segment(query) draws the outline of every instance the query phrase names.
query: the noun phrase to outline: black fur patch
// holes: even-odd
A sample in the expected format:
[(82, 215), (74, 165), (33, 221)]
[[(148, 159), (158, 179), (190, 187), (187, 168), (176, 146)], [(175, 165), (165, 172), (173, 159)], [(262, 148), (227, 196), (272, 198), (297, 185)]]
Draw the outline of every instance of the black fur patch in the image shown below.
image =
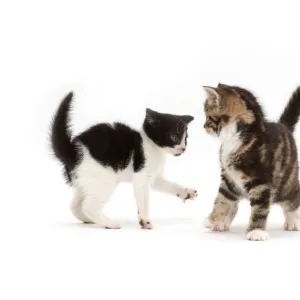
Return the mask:
[(60, 104), (54, 116), (50, 129), (50, 135), (51, 147), (54, 154), (59, 161), (63, 164), (64, 168), (64, 175), (68, 183), (72, 182), (71, 181), (70, 173), (75, 166), (81, 158), (80, 152), (76, 151), (76, 147), (72, 141), (72, 136), (69, 124), (69, 114), (71, 107), (73, 97), (73, 93), (71, 92), (67, 95), (66, 95)]
[(142, 146), (142, 139), (140, 133), (121, 123), (108, 124), (102, 123), (92, 127), (78, 136), (76, 139), (86, 146), (89, 149), (91, 156), (104, 166), (110, 166), (116, 171), (125, 169), (128, 165), (132, 157), (133, 161), (134, 171), (136, 172), (143, 168), (145, 161), (144, 152)]
[(229, 191), (222, 187), (219, 188), (219, 193), (221, 194), (228, 199), (232, 201), (236, 201), (237, 199), (237, 197)]
[(146, 117), (144, 123), (143, 128), (148, 137), (157, 145), (160, 147), (169, 147), (173, 148), (180, 143), (184, 135), (187, 131), (187, 126), (194, 118), (191, 116), (186, 115), (182, 116), (160, 113), (154, 111), (148, 108), (146, 111)]

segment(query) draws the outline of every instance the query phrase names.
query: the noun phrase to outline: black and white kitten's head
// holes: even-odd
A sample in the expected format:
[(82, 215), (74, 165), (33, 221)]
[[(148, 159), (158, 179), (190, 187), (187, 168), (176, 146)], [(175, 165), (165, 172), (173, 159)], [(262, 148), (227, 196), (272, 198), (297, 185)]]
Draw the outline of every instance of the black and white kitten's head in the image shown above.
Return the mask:
[(148, 137), (158, 146), (166, 152), (171, 154), (175, 156), (179, 156), (186, 150), (187, 144), (188, 132), (187, 134), (188, 125), (195, 117), (188, 115), (176, 115), (161, 113), (152, 110), (148, 108), (146, 110), (146, 116), (144, 121), (143, 128)]

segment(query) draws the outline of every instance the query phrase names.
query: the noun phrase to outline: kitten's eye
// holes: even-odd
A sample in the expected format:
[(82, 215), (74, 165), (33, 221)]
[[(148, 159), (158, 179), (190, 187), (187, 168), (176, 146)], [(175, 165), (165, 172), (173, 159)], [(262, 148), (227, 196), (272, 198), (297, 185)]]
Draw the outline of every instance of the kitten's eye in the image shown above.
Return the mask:
[(170, 137), (173, 142), (177, 142), (178, 141), (178, 137), (174, 135), (171, 135)]

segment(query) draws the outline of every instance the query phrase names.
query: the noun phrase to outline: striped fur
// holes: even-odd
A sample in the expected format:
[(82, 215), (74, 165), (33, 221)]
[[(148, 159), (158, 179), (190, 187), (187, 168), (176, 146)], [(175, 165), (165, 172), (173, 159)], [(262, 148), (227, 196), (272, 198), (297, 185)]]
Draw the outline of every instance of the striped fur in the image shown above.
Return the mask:
[(265, 229), (271, 204), (277, 203), (282, 207), (285, 217), (285, 230), (300, 230), (300, 197), (298, 161), (296, 144), (292, 134), (300, 114), (300, 87), (294, 92), (278, 123), (266, 121), (263, 110), (252, 93), (240, 87), (219, 84), (217, 88), (205, 87), (208, 97), (205, 104), (206, 121), (204, 127), (209, 134), (217, 134), (221, 140), (220, 159), (222, 169), (221, 182), (213, 210), (208, 219), (209, 226), (212, 230), (221, 231), (229, 229), (237, 210), (239, 199), (244, 198), (249, 198), (251, 206), (251, 214), (248, 227), (248, 240), (264, 240), (269, 237)]

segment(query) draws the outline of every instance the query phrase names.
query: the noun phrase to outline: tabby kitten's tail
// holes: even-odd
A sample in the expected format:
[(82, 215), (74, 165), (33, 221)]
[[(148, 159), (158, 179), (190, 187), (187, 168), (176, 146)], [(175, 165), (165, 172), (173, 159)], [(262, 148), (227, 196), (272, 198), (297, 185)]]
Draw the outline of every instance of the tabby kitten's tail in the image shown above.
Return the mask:
[(288, 103), (279, 120), (280, 123), (284, 125), (288, 128), (293, 132), (297, 123), (299, 119), (300, 113), (300, 85), (293, 93)]
[(77, 157), (75, 145), (72, 142), (72, 134), (70, 129), (69, 120), (70, 122), (69, 113), (73, 97), (73, 93), (71, 91), (62, 101), (59, 106), (55, 114), (51, 125), (50, 134), (51, 146), (54, 154), (57, 158), (67, 169), (71, 169), (75, 164), (77, 160)]

